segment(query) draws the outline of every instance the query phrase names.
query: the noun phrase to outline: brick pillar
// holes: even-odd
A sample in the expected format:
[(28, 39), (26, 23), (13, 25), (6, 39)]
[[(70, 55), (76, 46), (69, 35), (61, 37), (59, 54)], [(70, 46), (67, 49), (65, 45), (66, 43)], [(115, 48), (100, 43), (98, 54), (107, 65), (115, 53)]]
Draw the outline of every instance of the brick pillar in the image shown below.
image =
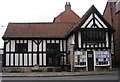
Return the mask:
[(72, 73), (74, 70), (74, 46), (75, 45), (71, 44), (70, 51), (70, 59), (71, 71)]

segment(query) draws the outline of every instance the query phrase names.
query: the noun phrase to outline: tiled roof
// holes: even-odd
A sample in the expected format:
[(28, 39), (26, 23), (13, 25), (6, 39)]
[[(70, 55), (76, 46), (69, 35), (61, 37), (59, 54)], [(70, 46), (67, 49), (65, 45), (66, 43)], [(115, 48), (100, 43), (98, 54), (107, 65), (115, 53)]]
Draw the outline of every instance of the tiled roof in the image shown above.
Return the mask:
[(65, 11), (61, 13), (60, 12), (60, 16), (59, 14), (56, 18), (55, 16), (54, 22), (69, 22), (80, 23), (80, 18), (77, 14), (76, 16), (76, 12), (75, 14), (72, 10), (70, 11)]
[(79, 24), (80, 22), (80, 18), (71, 8), (71, 7), (70, 3), (66, 3), (65, 7), (65, 11), (61, 13), (56, 17), (54, 18), (54, 22), (70, 22)]
[(76, 13), (71, 10), (71, 6), (69, 1), (69, 3), (66, 2), (65, 9), (65, 11), (61, 13), (61, 14), (54, 18), (54, 21), (49, 23), (9, 23), (9, 24), (3, 36), (3, 39), (8, 38), (64, 38), (72, 31), (74, 27), (80, 23), (80, 18)]
[(63, 38), (70, 32), (74, 25), (74, 23), (9, 23), (4, 35), (3, 34), (3, 39), (8, 38)]

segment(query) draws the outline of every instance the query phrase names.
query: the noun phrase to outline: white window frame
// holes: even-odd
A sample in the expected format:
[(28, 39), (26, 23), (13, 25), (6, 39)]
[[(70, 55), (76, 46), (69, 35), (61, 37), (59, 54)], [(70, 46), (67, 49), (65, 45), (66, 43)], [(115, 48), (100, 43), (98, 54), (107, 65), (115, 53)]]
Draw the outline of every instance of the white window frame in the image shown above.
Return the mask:
[[(77, 58), (75, 58), (76, 54), (78, 57), (78, 55), (81, 51), (80, 51), (75, 51), (74, 55), (74, 67), (87, 67), (87, 51), (82, 51), (82, 54), (84, 52), (85, 52), (84, 56), (85, 54), (84, 58), (85, 56), (84, 60), (85, 58), (86, 62), (85, 60), (86, 64), (84, 65), (76, 65), (75, 63), (75, 59), (79, 59)], [(81, 59), (83, 59), (83, 58), (79, 58)], [(81, 56), (83, 57), (83, 55)], [(79, 56), (80, 56), (80, 55), (79, 54)]]
[[(110, 58), (110, 52), (106, 50), (106, 51), (95, 51), (95, 66), (110, 66), (110, 59), (112, 59)], [(105, 53), (104, 52), (107, 52), (107, 54), (109, 54), (108, 56), (109, 56), (109, 58), (107, 62), (108, 62), (107, 64), (102, 64), (102, 65), (97, 64), (96, 58), (99, 58), (96, 56), (96, 53), (98, 53), (99, 52), (99, 54)], [(104, 56), (107, 56), (105, 54), (104, 55), (100, 55), (100, 58), (104, 58), (101, 60), (102, 63), (104, 60), (105, 57)], [(98, 60), (99, 61), (99, 59)], [(103, 56), (103, 57), (102, 57)], [(103, 61), (102, 60), (103, 60)]]

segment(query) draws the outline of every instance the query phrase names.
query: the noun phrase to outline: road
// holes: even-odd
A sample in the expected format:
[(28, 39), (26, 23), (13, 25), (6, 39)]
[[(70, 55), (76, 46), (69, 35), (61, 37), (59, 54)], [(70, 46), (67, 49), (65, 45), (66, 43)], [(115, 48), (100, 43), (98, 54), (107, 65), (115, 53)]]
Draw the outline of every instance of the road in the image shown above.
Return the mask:
[(108, 74), (106, 75), (96, 75), (82, 76), (73, 76), (59, 77), (3, 77), (2, 80), (118, 80), (118, 74)]

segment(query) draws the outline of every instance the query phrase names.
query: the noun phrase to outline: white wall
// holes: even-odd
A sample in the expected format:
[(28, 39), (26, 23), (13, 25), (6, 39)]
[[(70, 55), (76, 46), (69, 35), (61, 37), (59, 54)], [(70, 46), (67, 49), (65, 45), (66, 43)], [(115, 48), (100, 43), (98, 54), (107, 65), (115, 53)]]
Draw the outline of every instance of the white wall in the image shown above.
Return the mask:
[[(95, 13), (95, 16), (98, 20), (104, 27), (104, 28), (108, 28), (102, 21)], [(96, 24), (98, 24), (97, 21)]]
[(32, 51), (32, 40), (28, 40), (28, 51)]
[(93, 18), (93, 14), (91, 14), (84, 24), (80, 27), (83, 28), (85, 28), (86, 24), (88, 24), (89, 21)]
[[(37, 53), (37, 46), (35, 42), (33, 42), (33, 51), (36, 51)], [(36, 42), (38, 41), (36, 40), (35, 40)]]
[(78, 43), (80, 49), (81, 47), (81, 32), (78, 32)]
[(9, 44), (11, 43), (7, 43), (6, 47), (6, 51), (9, 51)]
[(70, 45), (72, 42), (73, 40), (74, 42), (74, 35), (72, 35), (68, 38), (67, 43), (67, 50), (70, 51)]
[(46, 42), (47, 41), (43, 40), (43, 51), (46, 51)]
[(60, 51), (64, 51), (62, 49), (62, 40), (60, 40)]

